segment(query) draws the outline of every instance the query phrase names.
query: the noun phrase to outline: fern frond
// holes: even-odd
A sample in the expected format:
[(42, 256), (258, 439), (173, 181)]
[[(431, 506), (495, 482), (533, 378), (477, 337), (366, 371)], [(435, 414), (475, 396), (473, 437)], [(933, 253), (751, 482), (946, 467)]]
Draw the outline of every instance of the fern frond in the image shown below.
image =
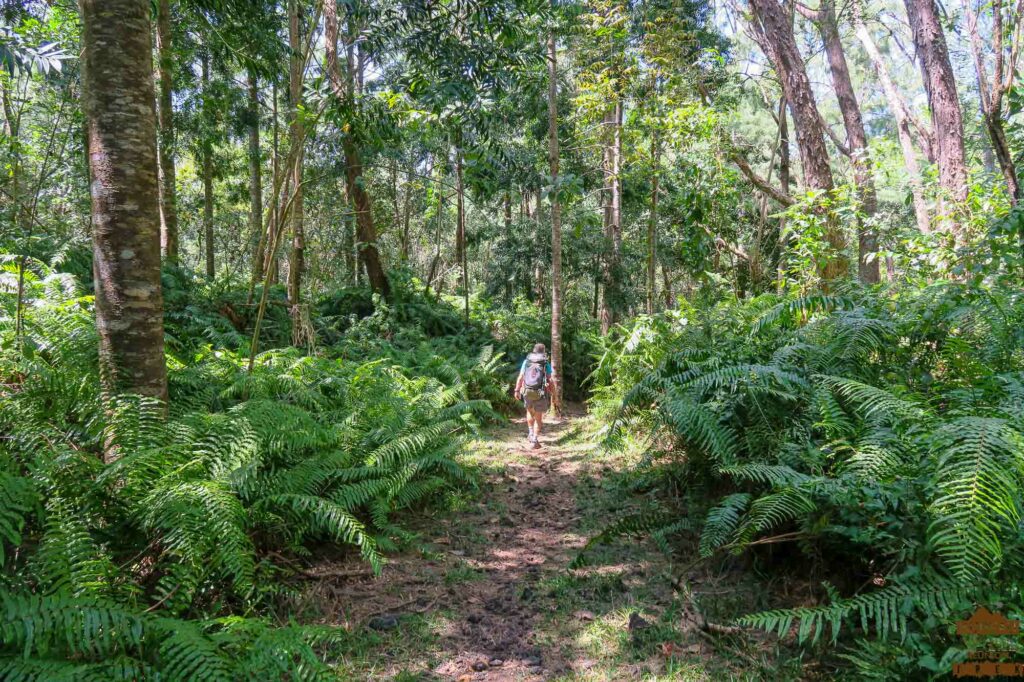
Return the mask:
[(995, 569), (1002, 560), (1004, 536), (1007, 529), (1016, 528), (1021, 519), (1021, 500), (1024, 495), (1021, 472), (1024, 465), (1024, 438), (1000, 419), (968, 417), (954, 420), (940, 429), (937, 440), (938, 458), (936, 481), (941, 492), (931, 506), (935, 519), (930, 526), (931, 541), (954, 575), (964, 581), (976, 580)]
[(750, 503), (751, 495), (746, 493), (735, 493), (726, 497), (715, 507), (708, 512), (699, 543), (699, 552), (702, 557), (710, 557), (716, 549), (727, 543), (739, 525), (742, 513)]
[(800, 643), (807, 641), (817, 642), (827, 626), (831, 629), (832, 641), (836, 642), (843, 622), (857, 618), (861, 628), (866, 632), (872, 627), (883, 637), (891, 633), (903, 635), (907, 632), (907, 619), (914, 610), (934, 617), (948, 615), (970, 596), (970, 589), (957, 583), (935, 582), (910, 585), (895, 585), (873, 592), (846, 599), (839, 599), (825, 606), (773, 610), (743, 616), (736, 621), (741, 625), (775, 632), (781, 637), (786, 635), (794, 624), (798, 624), (797, 638)]

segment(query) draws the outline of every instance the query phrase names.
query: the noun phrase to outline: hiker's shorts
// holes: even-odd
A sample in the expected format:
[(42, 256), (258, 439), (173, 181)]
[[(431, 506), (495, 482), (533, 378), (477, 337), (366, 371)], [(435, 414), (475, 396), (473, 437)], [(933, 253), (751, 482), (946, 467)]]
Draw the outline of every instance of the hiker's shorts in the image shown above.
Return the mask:
[(547, 393), (540, 398), (532, 400), (528, 398), (524, 398), (524, 404), (527, 409), (535, 412), (546, 413), (550, 406), (550, 396)]

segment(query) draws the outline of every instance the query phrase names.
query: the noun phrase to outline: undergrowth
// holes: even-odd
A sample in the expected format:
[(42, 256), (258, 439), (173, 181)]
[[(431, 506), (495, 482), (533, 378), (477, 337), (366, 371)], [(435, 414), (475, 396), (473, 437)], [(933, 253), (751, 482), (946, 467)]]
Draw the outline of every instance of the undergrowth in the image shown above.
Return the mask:
[(289, 591), (287, 575), (321, 544), (350, 546), (377, 570), (386, 552), (413, 538), (396, 520), (396, 513), (443, 498), (445, 491), (475, 484), (455, 456), (479, 420), (497, 417), (484, 397), (498, 397), (500, 355), (485, 345), (451, 363), (435, 349), (442, 341), (420, 338), (413, 344), (389, 345), (377, 333), (385, 312), (353, 325), (315, 356), (292, 348), (259, 353), (253, 372), (246, 371), (247, 340), (220, 321), (196, 340), (195, 324), (216, 310), (210, 290), (169, 298), (171, 326), (180, 336), (169, 338), (169, 407), (141, 399), (101, 400), (96, 366), (97, 342), (91, 301), (72, 278), (35, 261), (28, 272), (20, 325), (15, 296), (0, 297), (0, 567), (0, 678), (16, 680), (138, 680), (321, 679), (334, 675), (325, 661), (344, 633), (275, 618), (275, 604)]
[[(616, 331), (595, 374), (597, 409), (614, 417), (608, 445), (622, 445), (633, 433), (646, 440), (647, 455), (634, 475), (666, 492), (664, 508), (617, 519), (590, 545), (630, 534), (651, 534), (669, 551), (689, 542), (691, 527), (700, 531), (695, 547), (704, 560), (792, 543), (808, 576), (828, 574), (820, 605), (753, 613), (739, 618), (739, 625), (766, 629), (808, 644), (824, 639), (842, 644), (851, 675), (898, 679), (945, 674), (966, 653), (953, 637), (953, 621), (968, 614), (974, 604), (985, 604), (1019, 618), (1024, 482), (1024, 356), (1021, 351), (1024, 291), (1007, 285), (992, 287), (977, 281), (852, 291), (842, 296), (763, 296), (644, 317)], [(704, 522), (682, 516), (683, 500), (668, 491), (691, 490), (688, 502), (705, 505)], [(577, 566), (589, 560), (586, 551), (576, 558)]]

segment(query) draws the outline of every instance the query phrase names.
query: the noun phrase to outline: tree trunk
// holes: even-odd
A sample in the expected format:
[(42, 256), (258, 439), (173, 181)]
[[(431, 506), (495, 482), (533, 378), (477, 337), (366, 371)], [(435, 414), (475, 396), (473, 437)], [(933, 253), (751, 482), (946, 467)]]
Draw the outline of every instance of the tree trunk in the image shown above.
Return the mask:
[(348, 193), (347, 184), (347, 176), (342, 181), (341, 191), (345, 199), (345, 210), (343, 215), (344, 229), (343, 245), (345, 265), (347, 276), (347, 286), (357, 286), (357, 270), (358, 266), (356, 255), (355, 232), (354, 224), (356, 220), (351, 208), (353, 204), (352, 200)]
[(551, 395), (551, 402), (556, 414), (562, 416), (562, 354), (561, 331), (562, 283), (562, 262), (561, 207), (559, 197), (559, 168), (560, 158), (558, 132), (558, 116), (557, 99), (558, 95), (557, 50), (555, 35), (552, 31), (548, 38), (548, 69), (549, 73), (548, 94), (548, 152), (552, 191), (550, 199), (551, 226), (552, 292), (551, 317), (551, 358), (553, 375), (556, 379)]
[[(342, 136), (342, 146), (346, 168), (346, 187), (355, 212), (357, 241), (360, 259), (365, 268), (371, 288), (386, 298), (391, 294), (389, 282), (383, 268), (377, 246), (376, 231), (373, 220), (371, 199), (365, 189), (361, 153), (352, 135), (348, 132)], [(339, 28), (336, 3), (327, 1), (324, 5), (325, 45), (326, 64), (333, 94), (343, 102), (347, 102), (350, 110), (354, 110), (355, 77), (351, 46), (348, 51), (348, 77), (343, 81), (337, 51)]]
[(601, 334), (607, 335), (611, 327), (617, 320), (618, 307), (620, 302), (621, 206), (621, 181), (619, 176), (621, 153), (621, 132), (622, 110), (621, 98), (617, 98), (604, 120), (605, 145), (604, 150), (604, 232), (606, 253), (603, 262), (603, 278), (599, 311)]
[[(546, 284), (544, 280), (542, 253), (535, 253), (533, 259), (533, 276), (532, 280), (535, 291), (535, 304), (538, 309), (543, 309), (546, 304)], [(542, 199), (542, 192), (539, 187), (535, 197), (536, 203), (533, 211), (534, 231), (535, 231), (533, 245), (539, 245), (541, 241)]]
[[(810, 189), (830, 193), (834, 187), (822, 122), (803, 60), (795, 41), (789, 11), (776, 0), (749, 0), (753, 13), (754, 30), (760, 34), (769, 57), (779, 78), (794, 121), (805, 184)], [(819, 272), (825, 284), (845, 277), (849, 267), (842, 227), (830, 212), (822, 210), (822, 218), (827, 222), (826, 241), (831, 252), (819, 267)]]
[[(203, 226), (206, 276), (211, 279), (215, 276), (214, 219), (213, 192), (213, 152), (209, 132), (204, 131), (201, 143), (202, 157), (201, 163), (202, 169), (204, 198), (203, 211)], [(203, 54), (202, 62), (203, 115), (208, 121), (208, 104), (207, 100), (210, 96), (209, 87), (209, 54)]]
[(146, 0), (81, 0), (83, 63), (82, 100), (88, 134), (94, 256), (95, 305), (100, 346), (100, 378), (106, 399), (125, 392), (167, 400), (167, 378), (164, 354), (163, 305), (160, 275), (160, 224), (155, 102), (150, 24), (150, 3)]
[(289, 143), (295, 157), (291, 181), (293, 195), (290, 199), (290, 220), (292, 240), (288, 272), (288, 295), (293, 323), (293, 332), (298, 330), (300, 323), (301, 285), (305, 265), (304, 254), (305, 247), (303, 189), (304, 149), (305, 130), (300, 115), (302, 97), (304, 64), (298, 0), (288, 0), (289, 22), (289, 107), (288, 111)]
[(670, 277), (668, 268), (663, 262), (662, 267), (663, 285), (664, 289), (663, 294), (665, 298), (665, 305), (667, 310), (675, 309), (676, 302), (672, 290)]
[[(779, 179), (782, 190), (786, 196), (790, 196), (791, 178), (791, 167), (790, 144), (788, 117), (789, 119), (788, 108), (784, 94), (780, 99), (778, 116), (780, 157), (779, 162)], [(778, 274), (777, 279), (780, 287), (784, 280), (783, 256), (785, 252), (786, 228), (786, 219), (783, 215), (778, 222), (778, 236), (776, 247), (775, 266)]]
[(440, 161), (440, 153), (437, 156), (437, 171), (436, 192), (437, 198), (436, 221), (435, 248), (435, 252), (431, 262), (425, 286), (425, 291), (429, 290), (434, 281), (435, 276), (440, 263), (442, 250), (443, 214), (443, 198), (444, 200), (442, 179), (443, 171)]
[(159, 84), (158, 114), (159, 134), (160, 207), (161, 223), (161, 249), (163, 257), (169, 262), (178, 263), (178, 224), (176, 200), (176, 175), (174, 155), (175, 133), (172, 102), (173, 94), (173, 82), (172, 78), (173, 58), (171, 43), (172, 30), (171, 23), (170, 0), (157, 0), (157, 23), (156, 38), (158, 58)]
[(456, 247), (457, 258), (460, 262), (464, 303), (465, 324), (468, 328), (470, 318), (467, 249), (464, 197), (464, 185), (461, 140), (456, 150), (456, 188), (457, 210), (457, 224)]
[[(871, 167), (863, 119), (853, 86), (838, 28), (834, 0), (822, 0), (819, 11), (813, 17), (821, 33), (839, 106), (844, 123), (861, 211), (870, 223), (877, 212), (877, 198)], [(873, 227), (866, 226), (858, 216), (858, 273), (861, 283), (875, 284), (880, 281), (878, 258), (870, 258), (877, 250), (877, 234)]]
[(647, 236), (647, 315), (653, 315), (655, 311), (657, 249), (657, 220), (659, 183), (660, 147), (657, 132), (652, 135), (651, 145), (652, 171), (652, 186), (650, 204), (650, 213)]
[(404, 197), (402, 215), (402, 234), (400, 256), (402, 262), (407, 263), (409, 259), (409, 247), (411, 211), (411, 204), (412, 186), (407, 177), (404, 188)]
[(249, 131), (248, 147), (250, 179), (250, 230), (254, 244), (252, 256), (252, 279), (250, 292), (264, 275), (263, 266), (264, 252), (266, 248), (266, 234), (263, 228), (262, 166), (260, 144), (260, 118), (258, 84), (258, 76), (251, 69), (248, 73), (248, 89), (249, 105), (248, 114)]
[[(1002, 112), (1003, 95), (1010, 89), (1015, 74), (1019, 51), (1016, 47), (1012, 48), (1008, 60), (1003, 57), (1003, 21), (1002, 0), (993, 0), (990, 7), (993, 13), (994, 69), (990, 84), (983, 39), (978, 28), (978, 14), (971, 0), (963, 0), (966, 22), (977, 78), (981, 113), (992, 145), (992, 151), (986, 150), (988, 164), (993, 152), (1006, 182), (1011, 204), (1015, 206), (1021, 193), (1016, 173), (1015, 162), (1006, 137)], [(1010, 35), (1018, 36), (1022, 18), (1014, 11)], [(1008, 69), (1008, 73), (1004, 73), (1004, 63)]]
[(945, 38), (935, 0), (904, 0), (909, 19), (931, 113), (934, 132), (935, 154), (939, 172), (939, 184), (948, 199), (958, 204), (943, 212), (952, 213), (947, 222), (957, 241), (961, 239), (961, 206), (968, 198), (967, 172), (962, 114), (956, 89), (954, 73), (950, 62)]
[[(276, 250), (274, 247), (279, 241), (277, 234), (280, 228), (282, 219), (280, 207), (288, 194), (287, 189), (278, 197), (273, 198), (271, 221), (268, 231), (268, 246), (265, 258), (266, 279), (270, 285), (278, 284), (279, 272)], [(281, 183), (280, 168), (280, 123), (278, 113), (278, 89), (276, 76), (272, 83), (272, 139), (272, 171), (274, 187), (279, 187)]]
[(885, 62), (864, 22), (861, 0), (853, 0), (852, 9), (853, 20), (856, 34), (867, 54), (881, 83), (890, 109), (896, 123), (896, 128), (910, 187), (918, 230), (922, 233), (930, 232), (930, 213), (927, 203), (921, 173), (913, 143), (909, 111), (889, 73)]

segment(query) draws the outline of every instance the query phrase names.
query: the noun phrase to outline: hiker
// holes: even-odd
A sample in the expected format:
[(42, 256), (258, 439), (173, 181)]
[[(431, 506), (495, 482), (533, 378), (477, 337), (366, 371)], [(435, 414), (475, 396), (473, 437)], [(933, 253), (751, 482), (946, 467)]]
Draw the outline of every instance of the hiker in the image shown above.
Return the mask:
[(526, 419), (529, 431), (527, 436), (534, 450), (541, 447), (539, 440), (543, 425), (543, 417), (550, 405), (550, 391), (554, 390), (556, 381), (543, 343), (537, 343), (522, 364), (515, 388), (514, 394), (517, 400), (523, 400), (526, 410)]

